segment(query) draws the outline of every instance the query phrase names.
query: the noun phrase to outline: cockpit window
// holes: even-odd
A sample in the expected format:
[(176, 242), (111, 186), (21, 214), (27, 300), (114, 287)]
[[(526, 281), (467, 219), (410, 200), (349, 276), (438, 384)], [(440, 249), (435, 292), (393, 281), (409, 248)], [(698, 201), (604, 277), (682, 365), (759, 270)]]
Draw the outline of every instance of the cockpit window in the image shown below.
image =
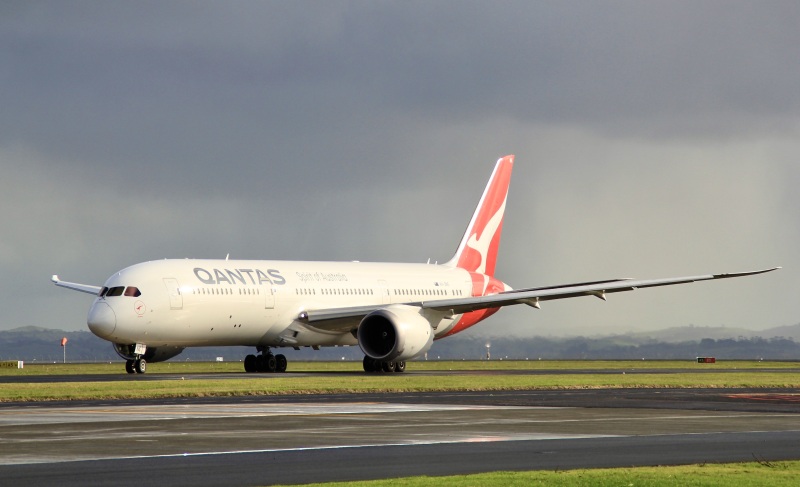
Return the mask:
[(124, 288), (125, 287), (119, 286), (117, 287), (113, 287), (107, 290), (106, 297), (108, 297), (121, 296), (123, 292)]
[(137, 297), (141, 296), (141, 291), (137, 287), (131, 286), (126, 287), (122, 286), (110, 287), (112, 288), (103, 287), (98, 294), (99, 297), (111, 297), (120, 296), (133, 297)]
[(126, 288), (124, 292), (124, 296), (135, 297), (137, 297), (141, 295), (141, 293), (137, 287), (130, 286)]

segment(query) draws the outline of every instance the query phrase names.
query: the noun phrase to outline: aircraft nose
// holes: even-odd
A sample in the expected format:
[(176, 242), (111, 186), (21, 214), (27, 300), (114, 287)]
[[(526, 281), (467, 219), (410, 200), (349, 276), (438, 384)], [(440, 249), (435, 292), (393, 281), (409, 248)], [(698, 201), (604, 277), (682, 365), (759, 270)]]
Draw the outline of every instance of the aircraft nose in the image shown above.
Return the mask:
[(96, 302), (90, 310), (87, 320), (88, 326), (92, 333), (102, 338), (107, 338), (114, 332), (116, 325), (116, 315), (110, 306), (104, 302)]

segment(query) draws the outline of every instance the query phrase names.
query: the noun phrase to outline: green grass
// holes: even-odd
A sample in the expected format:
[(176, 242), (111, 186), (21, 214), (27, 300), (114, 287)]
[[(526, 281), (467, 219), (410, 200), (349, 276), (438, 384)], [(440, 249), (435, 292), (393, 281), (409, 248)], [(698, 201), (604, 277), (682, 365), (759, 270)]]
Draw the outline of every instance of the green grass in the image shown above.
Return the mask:
[(469, 487), (546, 486), (550, 487), (595, 486), (603, 487), (690, 486), (714, 486), (727, 487), (756, 486), (787, 487), (796, 485), (800, 474), (800, 462), (796, 461), (725, 464), (713, 464), (661, 467), (651, 467), (553, 471), (505, 472), (443, 477), (415, 477), (359, 482), (308, 484), (308, 487), (374, 487), (378, 486), (399, 487), (418, 487), (434, 485), (438, 487)]
[[(715, 364), (698, 364), (691, 360), (656, 360), (646, 361), (634, 360), (612, 361), (588, 360), (544, 360), (540, 361), (499, 360), (495, 361), (409, 361), (407, 371), (491, 370), (630, 370), (653, 369), (684, 369), (688, 371), (700, 370), (765, 369), (783, 369), (800, 368), (800, 362), (752, 361), (722, 361)], [(124, 363), (120, 361), (106, 363), (65, 364), (57, 363), (47, 364), (25, 363), (24, 369), (0, 368), (0, 375), (58, 375), (81, 374), (124, 374)], [(148, 365), (148, 374), (201, 373), (243, 373), (243, 364), (239, 362), (190, 362), (176, 360)], [(361, 362), (346, 361), (326, 362), (297, 362), (291, 361), (288, 372), (362, 372)]]
[[(788, 363), (743, 362), (709, 365), (686, 362), (537, 362), (412, 362), (408, 371), (485, 370), (495, 363), (509, 368), (500, 370), (571, 368), (576, 371), (582, 369), (608, 369), (617, 373), (533, 374), (364, 374), (360, 365), (352, 362), (312, 362), (291, 364), (291, 371), (321, 372), (311, 376), (275, 374), (255, 374), (234, 378), (199, 377), (193, 374), (212, 373), (240, 373), (240, 363), (199, 363), (179, 362), (158, 364), (148, 372), (149, 380), (136, 380), (138, 376), (125, 374), (120, 363), (76, 365), (69, 364), (39, 365), (20, 370), (20, 374), (119, 374), (119, 381), (101, 381), (34, 383), (0, 383), (0, 401), (30, 401), (232, 396), (291, 394), (348, 393), (390, 393), (444, 391), (482, 391), (550, 389), (633, 388), (678, 388), (701, 387), (728, 388), (793, 388), (800, 387), (800, 372), (758, 369), (785, 369)], [(686, 372), (665, 374), (651, 373), (626, 373), (638, 368), (680, 368)], [(731, 370), (715, 372), (724, 368)]]

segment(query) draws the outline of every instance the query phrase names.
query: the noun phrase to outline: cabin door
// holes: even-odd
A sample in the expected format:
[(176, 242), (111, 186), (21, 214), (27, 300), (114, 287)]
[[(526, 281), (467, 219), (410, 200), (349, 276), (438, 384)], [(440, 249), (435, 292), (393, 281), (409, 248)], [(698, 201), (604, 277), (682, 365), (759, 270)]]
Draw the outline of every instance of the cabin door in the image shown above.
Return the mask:
[(265, 309), (274, 309), (275, 305), (275, 294), (274, 289), (271, 285), (264, 288), (265, 294)]
[(182, 309), (183, 301), (179, 285), (178, 280), (174, 278), (164, 278), (163, 280), (167, 290), (169, 296), (170, 304), (170, 308), (174, 310), (178, 309)]
[(378, 283), (377, 290), (380, 295), (380, 304), (389, 304), (390, 300), (389, 291), (385, 280), (379, 280)]

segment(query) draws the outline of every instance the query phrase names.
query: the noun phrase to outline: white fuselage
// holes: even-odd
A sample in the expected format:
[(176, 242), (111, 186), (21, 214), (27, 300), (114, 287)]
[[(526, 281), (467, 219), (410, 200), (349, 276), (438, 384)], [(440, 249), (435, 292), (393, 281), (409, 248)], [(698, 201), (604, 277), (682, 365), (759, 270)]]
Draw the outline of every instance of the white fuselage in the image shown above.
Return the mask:
[[(314, 346), (355, 345), (358, 341), (350, 331), (359, 323), (343, 322), (341, 331), (316, 329), (299, 318), (303, 311), (398, 303), (413, 303), (471, 296), (474, 288), (469, 272), (459, 268), (426, 264), (228, 260), (186, 260), (153, 261), (134, 265), (116, 273), (105, 282), (105, 295), (96, 298), (89, 313), (88, 324), (93, 333), (114, 343), (142, 343), (149, 347), (242, 345), (249, 346)], [(461, 315), (450, 316), (442, 314), (433, 325), (435, 338), (441, 337), (451, 330)]]

